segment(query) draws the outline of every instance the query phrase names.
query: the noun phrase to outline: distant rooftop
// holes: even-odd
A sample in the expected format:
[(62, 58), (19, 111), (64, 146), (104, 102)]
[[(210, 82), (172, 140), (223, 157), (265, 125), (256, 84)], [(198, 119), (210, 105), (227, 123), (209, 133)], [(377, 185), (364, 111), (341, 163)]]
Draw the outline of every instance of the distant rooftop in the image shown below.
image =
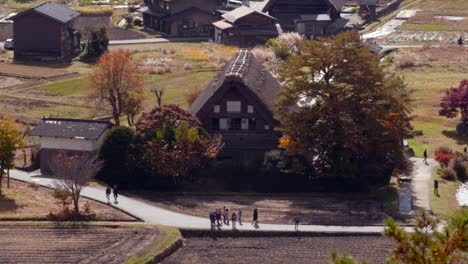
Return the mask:
[(25, 11), (18, 14), (15, 18), (17, 17), (21, 17), (22, 15), (32, 11), (34, 11), (49, 17), (61, 23), (67, 23), (72, 20), (76, 18), (81, 14), (77, 12), (62, 5), (54, 3), (45, 2)]
[(54, 118), (43, 118), (36, 127), (33, 128), (30, 133), (30, 136), (63, 138), (72, 139), (95, 140), (99, 139), (107, 129), (111, 127), (112, 124), (108, 121), (87, 120), (83, 119), (76, 119)]

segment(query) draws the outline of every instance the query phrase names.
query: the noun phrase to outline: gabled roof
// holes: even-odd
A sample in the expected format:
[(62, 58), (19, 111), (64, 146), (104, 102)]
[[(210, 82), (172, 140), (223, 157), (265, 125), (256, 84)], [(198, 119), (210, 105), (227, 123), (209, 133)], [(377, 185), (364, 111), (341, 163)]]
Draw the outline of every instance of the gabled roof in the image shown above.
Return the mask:
[[(345, 4), (346, 0), (327, 0), (336, 10), (340, 10), (343, 5)], [(266, 2), (267, 2), (263, 8), (262, 12), (268, 12), (271, 7), (277, 0), (266, 0)]]
[(357, 0), (357, 4), (360, 5), (377, 5), (378, 0)]
[(25, 11), (22, 12), (16, 15), (13, 19), (14, 20), (19, 17), (30, 12), (36, 12), (40, 14), (44, 15), (57, 21), (64, 24), (78, 17), (81, 14), (64, 6), (55, 3), (51, 3), (45, 2)]
[(111, 127), (112, 124), (108, 121), (87, 120), (79, 119), (50, 118), (43, 118), (38, 125), (33, 128), (30, 133), (30, 136), (47, 137), (52, 137), (72, 139), (92, 140), (96, 140), (100, 138), (107, 129)]
[(219, 91), (225, 82), (234, 81), (240, 82), (251, 91), (266, 108), (268, 110), (272, 113), (274, 112), (274, 102), (277, 96), (277, 92), (281, 85), (254, 56), (249, 50), (240, 50), (223, 68), (221, 72), (216, 76), (190, 107), (189, 112), (196, 116), (202, 108), (215, 93)]
[(245, 6), (241, 6), (241, 7), (235, 9), (227, 13), (222, 15), (222, 17), (226, 20), (231, 23), (235, 23), (237, 20), (247, 16), (254, 13), (267, 17), (271, 19), (276, 20), (276, 19), (264, 13), (258, 12), (255, 10), (249, 7)]

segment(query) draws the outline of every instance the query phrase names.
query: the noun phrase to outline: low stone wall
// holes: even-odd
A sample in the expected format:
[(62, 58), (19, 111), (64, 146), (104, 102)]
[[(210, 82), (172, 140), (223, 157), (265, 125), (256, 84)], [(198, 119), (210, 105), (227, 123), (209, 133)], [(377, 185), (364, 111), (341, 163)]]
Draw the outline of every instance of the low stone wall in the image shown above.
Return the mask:
[(371, 232), (367, 233), (359, 232), (319, 232), (297, 231), (272, 231), (250, 230), (220, 231), (193, 229), (181, 229), (180, 232), (184, 238), (197, 237), (308, 237), (331, 236), (335, 237), (358, 236), (383, 236), (383, 234), (379, 232)]

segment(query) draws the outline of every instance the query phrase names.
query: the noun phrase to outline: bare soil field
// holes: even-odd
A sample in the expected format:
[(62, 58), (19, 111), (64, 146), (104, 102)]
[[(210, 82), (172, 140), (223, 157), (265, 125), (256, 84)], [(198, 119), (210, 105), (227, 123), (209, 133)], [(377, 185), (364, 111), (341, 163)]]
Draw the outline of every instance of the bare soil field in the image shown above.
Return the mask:
[[(2, 194), (0, 194), (0, 220), (30, 219), (45, 220), (47, 215), (51, 212), (57, 212), (62, 208), (52, 196), (53, 190), (24, 183), (19, 181), (11, 180), (10, 183), (10, 189), (6, 188), (6, 179), (4, 179), (2, 189)], [(134, 218), (118, 210), (111, 207), (88, 199), (83, 198), (79, 200), (82, 207), (85, 203), (89, 202), (91, 210), (96, 214), (98, 220), (134, 221)]]
[(114, 27), (111, 24), (111, 17), (105, 16), (80, 16), (77, 21), (75, 26), (77, 30), (79, 30), (82, 34), (82, 40), (86, 40), (87, 38), (86, 34), (87, 28), (95, 28), (99, 26), (105, 26), (107, 30), (108, 36), (110, 40), (117, 40), (136, 39), (140, 39), (145, 38), (144, 34), (136, 31), (130, 30)]
[(63, 76), (72, 73), (66, 70), (49, 67), (46, 67), (46, 65), (40, 67), (38, 66), (32, 66), (17, 64), (8, 64), (0, 63), (0, 75), (15, 76), (29, 78), (50, 78)]
[(2, 76), (0, 76), (0, 89), (3, 88), (9, 87), (17, 85), (23, 84), (23, 81), (17, 78), (8, 77)]
[(216, 239), (208, 238), (190, 238), (184, 240), (184, 247), (161, 263), (167, 264), (229, 264), (233, 263), (246, 264), (258, 263), (281, 264), (289, 263), (300, 264), (312, 263), (316, 264), (327, 263), (331, 262), (330, 254), (334, 251), (340, 254), (353, 255), (359, 260), (367, 259), (372, 264), (385, 263), (385, 259), (390, 256), (393, 246), (393, 242), (387, 238), (383, 237), (303, 237), (299, 238), (287, 237), (278, 238), (270, 237), (244, 238), (220, 238)]
[(14, 263), (36, 264), (43, 263), (88, 263), (93, 264), (103, 263), (107, 264), (114, 263), (121, 263), (130, 258), (138, 252), (144, 249), (163, 237), (163, 231), (153, 228), (131, 227), (117, 227), (113, 228), (107, 227), (71, 228), (35, 227), (16, 227), (12, 226), (6, 227), (0, 226), (0, 247), (3, 251), (0, 255), (0, 262), (5, 264)]
[(176, 211), (184, 213), (208, 218), (209, 213), (216, 209), (221, 209), (225, 206), (233, 212), (237, 212), (238, 208), (242, 208), (244, 222), (249, 223), (252, 219), (253, 209), (258, 208), (259, 212), (259, 221), (262, 223), (285, 224), (293, 224), (293, 219), (296, 214), (301, 214), (301, 224), (346, 225), (381, 225), (389, 215), (384, 205), (381, 201), (360, 195), (352, 194), (310, 194), (302, 196), (283, 196), (263, 195), (247, 196), (183, 195), (156, 195), (148, 193), (143, 196), (144, 200), (156, 205)]

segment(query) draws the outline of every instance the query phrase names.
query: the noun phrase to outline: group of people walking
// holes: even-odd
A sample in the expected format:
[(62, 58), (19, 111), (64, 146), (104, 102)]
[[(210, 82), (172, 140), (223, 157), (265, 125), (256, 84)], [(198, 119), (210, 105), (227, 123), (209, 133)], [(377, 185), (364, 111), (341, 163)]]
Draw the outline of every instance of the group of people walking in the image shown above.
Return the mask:
[(111, 188), (110, 186), (107, 186), (106, 191), (106, 197), (108, 201), (109, 205), (111, 203), (110, 198), (110, 197), (113, 192), (114, 199), (114, 203), (118, 204), (117, 200), (118, 196), (118, 189), (117, 185), (115, 185)]
[[(231, 225), (233, 230), (236, 230), (236, 226), (237, 222), (241, 225), (243, 224), (243, 209), (238, 207), (237, 214), (235, 210), (230, 214), (229, 210), (225, 205), (223, 209), (217, 209), (209, 214), (209, 216), (211, 227), (213, 230), (216, 226), (218, 227), (222, 226), (221, 220), (222, 220), (224, 225)], [(258, 210), (256, 207), (253, 212), (253, 220), (252, 224), (255, 226), (258, 226)]]

